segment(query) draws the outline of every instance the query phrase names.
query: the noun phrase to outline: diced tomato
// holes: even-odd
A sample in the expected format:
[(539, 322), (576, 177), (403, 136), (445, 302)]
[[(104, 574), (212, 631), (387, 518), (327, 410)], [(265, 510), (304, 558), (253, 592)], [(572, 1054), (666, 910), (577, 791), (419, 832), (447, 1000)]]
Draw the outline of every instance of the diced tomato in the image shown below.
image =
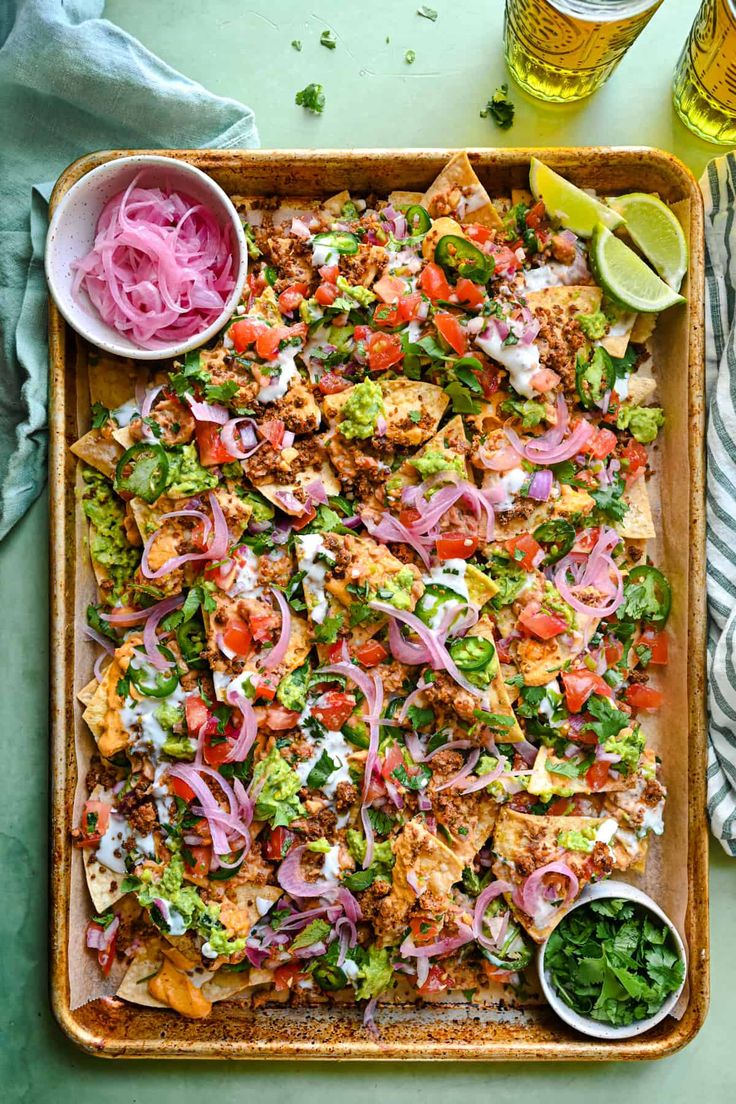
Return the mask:
[(254, 640), (260, 643), (269, 641), (281, 623), (280, 613), (262, 604), (250, 611), (248, 616), (251, 633)]
[(635, 710), (651, 711), (655, 711), (659, 709), (663, 703), (664, 697), (661, 691), (645, 685), (634, 683), (627, 688), (624, 694), (624, 698)]
[(309, 501), (305, 510), (302, 514), (292, 519), (292, 528), (298, 531), (306, 527), (316, 516), (316, 508), (312, 501)]
[(304, 299), (308, 291), (308, 283), (300, 282), (286, 288), (278, 297), (278, 304), (280, 311), (284, 314), (289, 314), (295, 311)]
[(595, 761), (586, 772), (586, 780), (591, 789), (595, 792), (601, 790), (608, 780), (609, 776), (609, 763), (605, 761)]
[(420, 511), (414, 507), (405, 507), (400, 510), (399, 517), (400, 523), (405, 526), (410, 526), (418, 521), (421, 516)]
[(542, 200), (538, 200), (526, 214), (525, 221), (527, 226), (534, 229), (538, 228), (545, 215), (545, 206)]
[(328, 647), (328, 655), (330, 664), (345, 661), (349, 661), (349, 653), (347, 643), (343, 638)]
[(467, 226), (464, 231), (466, 236), (478, 244), (483, 244), (490, 240), (491, 236), (491, 230), (487, 227), (478, 223), (474, 223)]
[(438, 560), (443, 561), (454, 559), (468, 560), (478, 548), (479, 542), (477, 537), (456, 533), (448, 533), (436, 539), (436, 549)]
[(205, 877), (209, 874), (211, 858), (211, 847), (207, 846), (188, 846), (188, 851), (193, 860), (192, 865), (188, 862), (185, 854), (185, 864), (187, 872), (194, 877)]
[(221, 434), (222, 426), (215, 422), (197, 421), (195, 428), (196, 440), (200, 463), (204, 466), (213, 466), (233, 461), (235, 459), (221, 440)]
[(388, 304), (397, 302), (407, 292), (407, 281), (399, 277), (386, 274), (373, 284), (372, 290), (383, 302)]
[(646, 470), (648, 459), (647, 451), (644, 445), (632, 438), (624, 447), (621, 454), (621, 458), (626, 464), (626, 474), (627, 480), (632, 480)]
[(223, 643), (226, 649), (241, 657), (245, 657), (250, 653), (252, 645), (252, 634), (247, 624), (235, 616), (227, 624), (223, 633)]
[(326, 691), (310, 709), (311, 714), (319, 720), (330, 731), (339, 731), (349, 718), (355, 708), (356, 702), (354, 695), (341, 691)]
[(535, 372), (531, 379), (531, 385), (537, 392), (543, 393), (547, 392), (555, 388), (560, 381), (560, 376), (551, 369), (543, 368)]
[(229, 335), (233, 343), (236, 352), (242, 354), (255, 342), (259, 335), (265, 332), (268, 328), (267, 323), (261, 320), (246, 318), (236, 321), (229, 331)]
[(315, 293), (315, 298), (320, 305), (327, 306), (332, 305), (338, 296), (338, 291), (335, 285), (331, 283), (321, 283), (318, 287)]
[(263, 854), (266, 859), (273, 862), (280, 862), (288, 852), (295, 839), (295, 835), (284, 827), (280, 826), (271, 830), (263, 847)]
[(443, 271), (435, 262), (429, 262), (423, 270), (418, 280), (418, 285), (431, 300), (449, 300), (452, 291)]
[(410, 920), (410, 926), (412, 938), (415, 945), (429, 944), (437, 940), (442, 927), (442, 921), (430, 915), (425, 914), (412, 916)]
[(252, 296), (259, 296), (265, 289), (267, 282), (263, 274), (256, 275), (254, 272), (249, 272), (247, 278), (247, 285)]
[(669, 642), (669, 638), (666, 630), (658, 630), (650, 626), (644, 628), (640, 636), (638, 643), (643, 645), (651, 651), (650, 663), (656, 665), (666, 665), (668, 662)]
[(371, 371), (384, 371), (402, 361), (404, 355), (399, 335), (374, 332), (368, 340), (368, 363)]
[(624, 649), (623, 643), (615, 637), (611, 637), (606, 641), (605, 652), (606, 663), (609, 668), (617, 665), (623, 657)]
[[(108, 976), (115, 960), (119, 927), (117, 927), (103, 949), (98, 949), (97, 953), (98, 963), (102, 970), (104, 976)], [(86, 929), (89, 930), (103, 932), (105, 931), (104, 927), (91, 920)]]
[(235, 562), (231, 559), (227, 559), (221, 563), (213, 564), (208, 564), (204, 569), (204, 578), (210, 581), (213, 581), (218, 588), (227, 591), (232, 585), (237, 569)]
[(305, 979), (308, 976), (300, 971), (300, 962), (290, 962), (279, 966), (275, 969), (273, 974), (274, 988), (277, 992), (282, 992), (290, 990), (300, 981)]
[(458, 278), (456, 286), (456, 294), (459, 303), (466, 305), (472, 308), (482, 306), (485, 301), (485, 294), (483, 289), (465, 277)]
[(505, 245), (493, 247), (491, 254), (493, 258), (496, 272), (506, 275), (512, 274), (521, 267), (521, 262), (516, 255), (515, 250)]
[(174, 794), (186, 802), (191, 802), (196, 797), (193, 789), (185, 782), (175, 776), (169, 776), (169, 781)]
[(547, 809), (547, 815), (554, 816), (561, 816), (568, 815), (571, 811), (573, 807), (572, 801), (567, 797), (561, 797), (552, 802)]
[(393, 772), (396, 768), (403, 765), (404, 761), (402, 753), (397, 744), (392, 744), (386, 751), (381, 761), (381, 774), (384, 779), (395, 781), (392, 778)]
[(210, 714), (208, 709), (204, 701), (201, 696), (195, 694), (187, 697), (185, 701), (185, 714), (188, 732), (192, 736), (196, 737), (203, 724), (208, 721)]
[(482, 388), (483, 394), (486, 399), (491, 399), (495, 393), (499, 390), (500, 384), (500, 377), (497, 369), (493, 368), (484, 368), (480, 370), (472, 370), (473, 374), (478, 380)]
[(77, 846), (83, 847), (98, 843), (104, 835), (110, 823), (111, 806), (109, 803), (96, 800), (88, 800), (84, 806), (80, 828), (83, 834), (77, 841)]
[(273, 705), (267, 707), (265, 716), (266, 724), (272, 731), (285, 731), (294, 728), (300, 717), (300, 712), (288, 709), (280, 705)]
[(589, 553), (593, 548), (599, 539), (600, 531), (599, 527), (592, 528), (583, 530), (577, 535), (573, 550), (576, 552)]
[(261, 332), (256, 339), (256, 351), (259, 357), (265, 360), (270, 360), (276, 357), (281, 341), (285, 340), (289, 335), (289, 327), (282, 325), (274, 325)]
[(413, 292), (390, 304), (379, 304), (375, 309), (373, 315), (373, 323), (381, 327), (392, 328), (398, 326), (415, 318), (422, 300), (421, 292)]
[(260, 680), (255, 686), (254, 691), (254, 698), (271, 701), (275, 698), (277, 686), (264, 680)]
[(580, 668), (562, 673), (562, 677), (567, 707), (571, 713), (579, 713), (587, 700), (593, 693), (607, 697), (613, 696), (611, 688), (600, 675), (585, 668)]
[(283, 421), (279, 419), (270, 419), (265, 421), (258, 426), (258, 431), (262, 437), (270, 443), (274, 449), (280, 449), (282, 444), (285, 430), (285, 425)]
[(444, 991), (454, 986), (454, 980), (450, 977), (439, 963), (433, 963), (430, 967), (427, 977), (423, 984), (417, 987), (417, 992), (421, 995), (427, 995)]
[(585, 444), (581, 447), (581, 452), (586, 453), (597, 459), (602, 459), (609, 455), (615, 450), (618, 439), (615, 433), (603, 427), (597, 427), (592, 433)]
[(504, 542), (504, 546), (511, 556), (515, 564), (527, 571), (532, 571), (536, 565), (535, 561), (542, 549), (538, 542), (528, 533), (523, 533)]
[(489, 981), (504, 984), (508, 982), (513, 975), (513, 971), (505, 970), (495, 966), (484, 957), (481, 961), (483, 969)]
[(213, 717), (210, 722), (205, 728), (202, 743), (203, 758), (209, 766), (218, 767), (226, 761), (233, 745), (233, 741), (229, 733), (232, 729), (230, 724), (226, 725), (226, 732), (221, 735), (218, 731), (218, 724), (217, 719)]
[(564, 617), (556, 613), (549, 613), (542, 610), (537, 602), (531, 601), (524, 608), (519, 617), (519, 624), (527, 633), (545, 641), (570, 630)]
[(345, 378), (333, 372), (327, 371), (319, 380), (318, 386), (322, 394), (329, 395), (338, 393), (348, 388), (351, 384)]
[(318, 269), (319, 274), (324, 282), (335, 284), (339, 273), (339, 265), (337, 264), (327, 266), (323, 266)]
[(378, 641), (369, 641), (355, 648), (354, 653), (355, 657), (363, 667), (372, 667), (382, 662), (388, 655), (387, 649)]
[(373, 331), (369, 325), (357, 325), (354, 327), (353, 336), (354, 342), (359, 343), (364, 343), (368, 341)]
[(460, 356), (464, 355), (466, 348), (466, 338), (464, 333), (461, 328), (457, 319), (454, 315), (447, 313), (437, 313), (434, 317), (434, 322), (439, 332), (444, 339), (456, 353)]

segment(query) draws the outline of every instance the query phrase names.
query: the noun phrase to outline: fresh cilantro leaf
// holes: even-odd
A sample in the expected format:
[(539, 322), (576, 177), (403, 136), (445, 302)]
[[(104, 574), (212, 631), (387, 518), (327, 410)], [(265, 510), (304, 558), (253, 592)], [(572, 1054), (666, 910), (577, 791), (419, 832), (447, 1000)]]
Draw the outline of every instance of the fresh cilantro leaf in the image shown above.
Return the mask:
[(90, 627), (111, 640), (117, 643), (118, 641), (117, 634), (108, 621), (102, 619), (101, 614), (101, 606), (93, 604), (89, 604), (86, 611), (87, 621)]
[(620, 473), (616, 471), (606, 486), (590, 490), (591, 497), (595, 500), (597, 511), (609, 519), (615, 521), (622, 520), (628, 508), (622, 497), (625, 489), (625, 482)]
[(434, 711), (430, 708), (424, 708), (411, 704), (407, 711), (407, 715), (414, 729), (419, 729), (435, 722), (435, 716)]
[(480, 117), (485, 118), (490, 116), (500, 129), (509, 129), (513, 124), (515, 109), (513, 102), (508, 97), (508, 87), (506, 83), (495, 90), (492, 96), (480, 112)]
[(351, 891), (360, 892), (370, 887), (376, 879), (378, 875), (377, 870), (372, 866), (365, 869), (356, 871), (346, 876), (342, 879), (342, 884)]
[(601, 741), (616, 735), (631, 722), (627, 714), (615, 708), (609, 698), (594, 694), (587, 700), (586, 709), (597, 719), (592, 722), (587, 722), (585, 727), (595, 732)]
[(462, 414), (477, 414), (481, 410), (480, 405), (473, 397), (473, 393), (457, 379), (449, 384), (444, 389), (445, 393), (449, 396), (452, 402), (452, 412)]
[(299, 40), (292, 40), (291, 45), (296, 51), (301, 52), (302, 50), (302, 42)]
[(404, 765), (400, 764), (392, 772), (393, 777), (403, 785), (405, 789), (416, 792), (424, 789), (428, 784), (432, 774), (431, 769), (425, 764), (420, 764), (415, 774), (410, 777)]
[(566, 777), (575, 778), (583, 775), (590, 765), (590, 760), (585, 760), (577, 763), (570, 760), (563, 760), (559, 762), (552, 762), (548, 760), (547, 765), (548, 772)]
[(368, 818), (377, 835), (387, 836), (391, 831), (395, 823), (394, 819), (382, 810), (370, 807), (368, 809)]
[(227, 404), (235, 395), (239, 388), (237, 381), (233, 380), (227, 380), (226, 382), (216, 385), (206, 384), (204, 390), (205, 398), (208, 403), (220, 403)]
[(203, 386), (210, 383), (211, 378), (209, 373), (201, 366), (201, 360), (199, 351), (186, 353), (183, 364), (179, 366), (181, 371), (170, 374), (170, 383), (172, 388), (179, 397), (190, 391), (196, 386)]
[(405, 53), (405, 60), (407, 64), (413, 64), (416, 58), (416, 52), (412, 49), (408, 49)]
[(307, 776), (306, 783), (308, 787), (315, 789), (319, 789), (327, 782), (329, 778), (338, 768), (338, 764), (323, 750), (320, 757)]
[(515, 720), (511, 717), (480, 709), (473, 709), (473, 715), (484, 724), (495, 730), (502, 730), (512, 728)]
[(103, 427), (111, 416), (111, 411), (98, 402), (92, 404), (91, 413), (91, 427), (94, 429), (99, 429)]
[(320, 37), (320, 44), (333, 51), (336, 48), (337, 42), (335, 35), (331, 30), (325, 28)]
[(530, 399), (523, 401), (517, 401), (508, 399), (500, 404), (501, 412), (515, 414), (521, 421), (523, 430), (537, 427), (545, 417), (545, 404), (541, 401)]
[(326, 102), (323, 86), (316, 83), (312, 83), (296, 93), (295, 100), (296, 105), (301, 106), (315, 114), (322, 113)]
[(414, 424), (418, 424), (421, 420), (422, 415), (420, 410), (410, 410), (407, 415)]
[(331, 925), (324, 920), (320, 919), (315, 919), (301, 931), (290, 945), (290, 950), (295, 950), (311, 946), (316, 943), (326, 941), (331, 931)]
[(320, 624), (315, 624), (313, 630), (314, 639), (317, 643), (334, 644), (337, 640), (339, 632), (343, 625), (344, 617), (341, 612), (333, 616), (329, 616)]

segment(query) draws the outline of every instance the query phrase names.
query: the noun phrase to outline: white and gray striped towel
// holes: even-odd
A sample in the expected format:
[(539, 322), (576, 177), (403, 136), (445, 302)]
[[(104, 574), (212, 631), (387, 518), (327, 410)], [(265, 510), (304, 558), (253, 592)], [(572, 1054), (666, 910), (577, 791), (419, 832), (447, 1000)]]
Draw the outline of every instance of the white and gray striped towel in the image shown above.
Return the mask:
[(707, 591), (709, 615), (708, 642), (709, 690), (708, 810), (713, 832), (729, 855), (736, 856), (736, 154), (731, 154), (711, 161), (701, 181), (705, 204), (706, 272), (706, 391), (708, 402), (707, 453)]

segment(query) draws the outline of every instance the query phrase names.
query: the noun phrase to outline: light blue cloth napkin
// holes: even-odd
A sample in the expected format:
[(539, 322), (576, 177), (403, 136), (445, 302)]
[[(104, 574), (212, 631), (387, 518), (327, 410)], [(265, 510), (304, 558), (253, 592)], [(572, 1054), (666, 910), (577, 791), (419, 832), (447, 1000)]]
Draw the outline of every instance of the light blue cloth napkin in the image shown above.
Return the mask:
[(706, 387), (708, 402), (707, 457), (707, 556), (709, 703), (708, 806), (712, 829), (727, 853), (736, 857), (736, 155), (732, 154), (711, 161), (701, 181), (705, 204), (706, 273)]
[(108, 148), (254, 147), (259, 144), (253, 111), (231, 99), (215, 96), (153, 56), (142, 44), (101, 17), (105, 0), (0, 0), (0, 133), (2, 144), (0, 183), (0, 349), (2, 381), (0, 388), (0, 539), (6, 535), (44, 487), (46, 466), (46, 408), (47, 394), (46, 289), (43, 268), (47, 200), (54, 180), (69, 163), (87, 152)]

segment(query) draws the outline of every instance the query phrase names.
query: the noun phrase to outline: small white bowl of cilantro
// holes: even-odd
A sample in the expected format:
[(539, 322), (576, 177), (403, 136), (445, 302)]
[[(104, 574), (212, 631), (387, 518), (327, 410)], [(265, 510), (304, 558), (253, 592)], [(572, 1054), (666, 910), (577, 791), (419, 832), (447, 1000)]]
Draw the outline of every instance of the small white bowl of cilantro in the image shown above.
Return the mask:
[(618, 881), (607, 881), (590, 885), (539, 949), (538, 968), (542, 990), (551, 1007), (564, 1022), (584, 1034), (606, 1040), (617, 1040), (639, 1035), (651, 1029), (673, 1010), (682, 992), (686, 975), (686, 950), (675, 926), (652, 898), (637, 888)]

